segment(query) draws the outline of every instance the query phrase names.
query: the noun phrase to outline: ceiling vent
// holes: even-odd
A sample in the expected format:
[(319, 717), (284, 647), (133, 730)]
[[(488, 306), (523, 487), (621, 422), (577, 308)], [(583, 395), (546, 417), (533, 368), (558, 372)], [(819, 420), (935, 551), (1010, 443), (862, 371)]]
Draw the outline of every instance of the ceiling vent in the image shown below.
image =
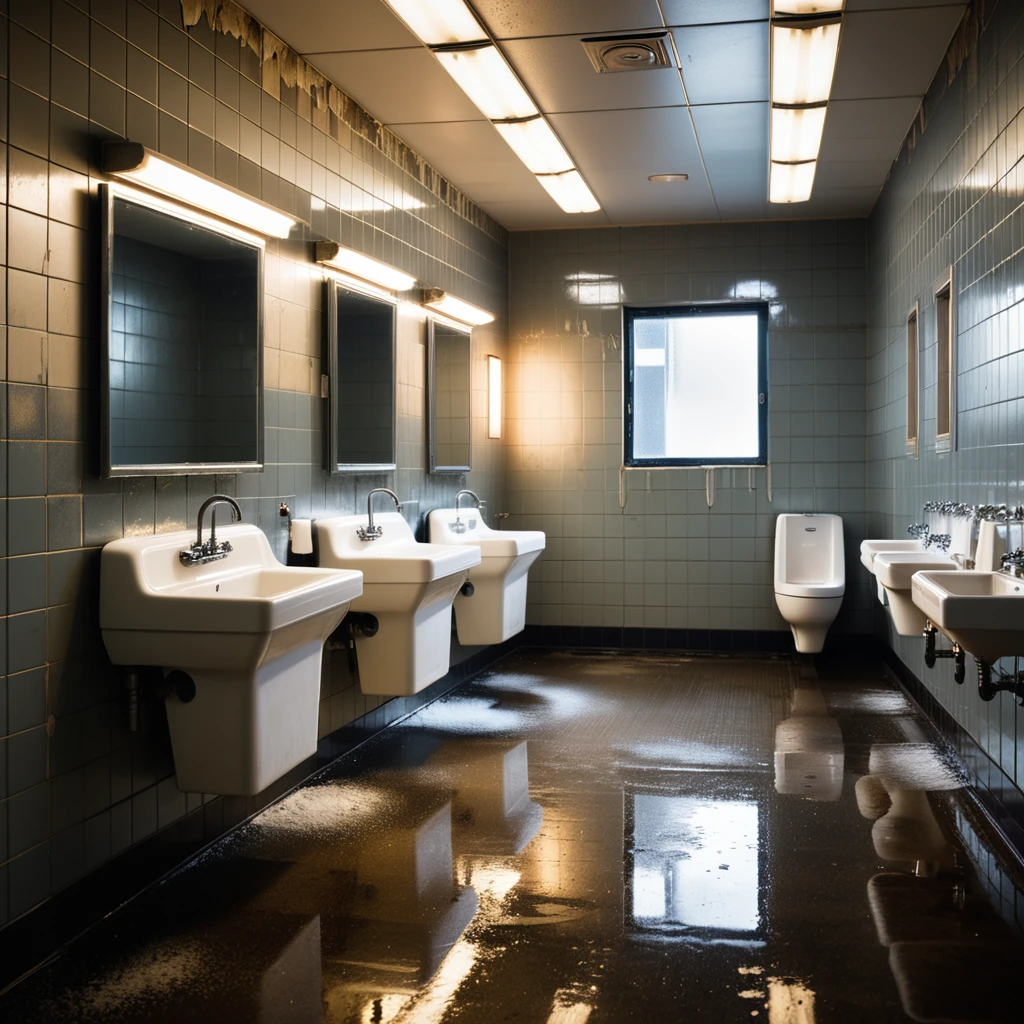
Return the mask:
[(673, 67), (674, 63), (670, 56), (666, 32), (633, 36), (608, 36), (584, 38), (581, 42), (592, 64), (599, 73), (648, 70)]

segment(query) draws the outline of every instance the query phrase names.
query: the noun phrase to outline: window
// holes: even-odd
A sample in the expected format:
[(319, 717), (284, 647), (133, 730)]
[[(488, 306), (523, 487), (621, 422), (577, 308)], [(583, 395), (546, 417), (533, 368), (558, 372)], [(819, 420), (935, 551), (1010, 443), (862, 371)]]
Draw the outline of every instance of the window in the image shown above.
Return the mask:
[(916, 306), (907, 321), (907, 408), (906, 445), (907, 451), (916, 455), (918, 450), (919, 412), (919, 360), (918, 337), (918, 312)]
[(767, 463), (767, 307), (766, 303), (625, 309), (626, 366), (624, 462), (628, 466), (753, 466)]
[(936, 451), (950, 451), (952, 446), (953, 392), (955, 378), (954, 367), (954, 342), (951, 276), (936, 291), (937, 365), (937, 406)]

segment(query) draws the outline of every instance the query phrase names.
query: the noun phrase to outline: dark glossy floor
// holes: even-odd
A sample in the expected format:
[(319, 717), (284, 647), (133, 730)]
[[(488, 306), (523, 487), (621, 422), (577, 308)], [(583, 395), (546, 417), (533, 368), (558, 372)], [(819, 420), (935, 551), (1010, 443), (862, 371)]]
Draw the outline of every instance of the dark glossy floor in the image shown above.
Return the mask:
[(1020, 1020), (1017, 976), (1024, 946), (1013, 922), (1024, 906), (1012, 882), (979, 844), (964, 810), (962, 774), (935, 742), (928, 724), (875, 667), (802, 668), (790, 661), (525, 651), (385, 732), (71, 946), (64, 956), (0, 997), (0, 1018), (7, 1022), (254, 1022), (272, 1024), (484, 1022), (767, 1021), (772, 1023)]

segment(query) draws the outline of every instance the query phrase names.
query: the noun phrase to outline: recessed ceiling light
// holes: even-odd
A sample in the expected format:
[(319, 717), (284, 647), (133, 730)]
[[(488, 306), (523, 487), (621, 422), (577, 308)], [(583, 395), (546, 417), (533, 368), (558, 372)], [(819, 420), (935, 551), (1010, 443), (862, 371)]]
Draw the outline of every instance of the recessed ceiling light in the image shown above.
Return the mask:
[(648, 176), (648, 180), (652, 182), (675, 182), (688, 180), (688, 174), (684, 173), (661, 173), (659, 174), (653, 174)]

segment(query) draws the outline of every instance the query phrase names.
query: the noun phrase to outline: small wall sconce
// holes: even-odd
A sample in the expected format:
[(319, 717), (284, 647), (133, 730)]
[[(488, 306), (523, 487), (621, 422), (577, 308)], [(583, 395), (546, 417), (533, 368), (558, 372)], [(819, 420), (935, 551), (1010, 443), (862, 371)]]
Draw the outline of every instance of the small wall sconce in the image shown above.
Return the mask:
[(110, 142), (103, 145), (102, 168), (104, 173), (169, 197), (228, 221), (243, 225), (266, 236), (284, 238), (288, 237), (297, 220), (266, 204), (252, 198), (134, 142)]
[(317, 262), (394, 291), (407, 291), (417, 283), (415, 278), (389, 265), (331, 241), (317, 241), (315, 248), (315, 258)]
[(441, 289), (424, 289), (422, 300), (423, 305), (451, 318), (475, 326), (479, 326), (495, 320), (495, 315), (447, 293)]
[(502, 378), (502, 361), (500, 357), (488, 355), (488, 425), (487, 436), (491, 439), (501, 439), (503, 383)]

